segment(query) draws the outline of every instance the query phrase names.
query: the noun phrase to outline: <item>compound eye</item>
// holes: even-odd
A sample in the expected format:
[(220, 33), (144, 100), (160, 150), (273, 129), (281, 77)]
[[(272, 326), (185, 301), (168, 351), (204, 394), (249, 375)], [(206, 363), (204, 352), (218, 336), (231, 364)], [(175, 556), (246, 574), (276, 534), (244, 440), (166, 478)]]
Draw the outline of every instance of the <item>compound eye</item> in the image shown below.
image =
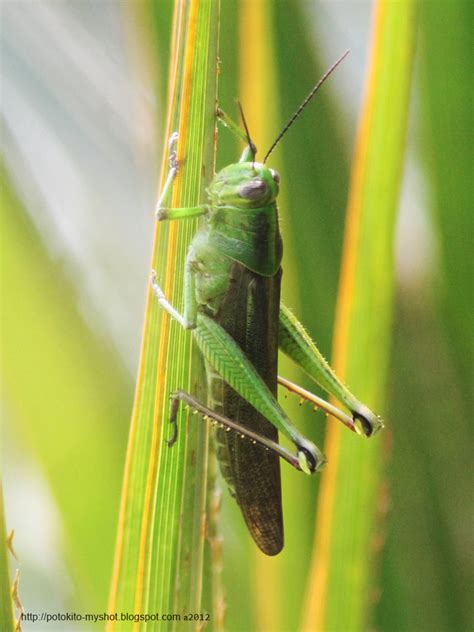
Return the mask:
[(251, 200), (257, 199), (267, 192), (267, 184), (263, 180), (255, 179), (257, 180), (252, 180), (246, 183), (240, 187), (239, 192), (240, 197)]
[(270, 169), (270, 172), (274, 181), (278, 184), (280, 183), (280, 176), (278, 172), (272, 169)]

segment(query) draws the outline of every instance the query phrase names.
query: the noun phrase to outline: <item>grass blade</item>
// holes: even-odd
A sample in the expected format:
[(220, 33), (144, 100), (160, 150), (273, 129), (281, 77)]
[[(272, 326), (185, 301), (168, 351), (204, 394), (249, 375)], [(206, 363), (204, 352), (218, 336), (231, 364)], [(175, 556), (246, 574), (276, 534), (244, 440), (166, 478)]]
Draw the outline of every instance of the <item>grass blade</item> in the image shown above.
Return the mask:
[[(393, 282), (393, 237), (404, 148), (414, 37), (414, 4), (410, 1), (395, 3), (380, 0), (376, 3), (369, 78), (357, 143), (351, 185), (334, 344), (334, 365), (361, 399), (377, 410), (382, 410), (383, 396), (389, 352)], [(378, 439), (364, 445), (360, 439), (345, 432), (334, 423), (328, 429), (325, 449), (329, 462), (322, 478), (317, 518), (314, 553), (302, 628), (306, 630), (324, 629), (353, 631), (366, 629), (371, 595), (371, 544), (377, 511), (381, 458), (381, 446)]]
[[(473, 75), (472, 34), (473, 4), (456, 0), (451, 2), (420, 3), (419, 12), (419, 110), (414, 128), (423, 132), (416, 135), (416, 147), (421, 156), (427, 194), (425, 201), (428, 227), (433, 231), (434, 253), (425, 245), (425, 265), (415, 266), (413, 276), (402, 275), (399, 292), (392, 381), (393, 457), (390, 462), (391, 496), (387, 543), (381, 579), (383, 591), (377, 610), (376, 627), (387, 632), (402, 630), (467, 630), (474, 619), (472, 596), (472, 540), (473, 506), (466, 499), (472, 497), (472, 308), (472, 266), (470, 262), (473, 186), (471, 145), (465, 141), (471, 135), (472, 119), (471, 79)], [(420, 577), (429, 577), (430, 581), (420, 581)]]
[[(177, 388), (196, 390), (199, 372), (190, 369), (199, 364), (192, 350), (190, 335), (164, 315), (149, 290), (146, 311), (140, 365), (130, 433), (110, 603), (110, 610), (145, 612), (200, 611), (205, 515), (207, 456), (207, 426), (194, 420), (187, 428), (187, 415), (182, 413), (179, 420), (180, 431), (177, 445), (171, 451), (165, 444), (168, 427), (163, 425), (169, 414), (169, 393)], [(171, 83), (167, 130), (167, 137), (175, 130), (179, 131), (178, 160), (181, 167), (173, 188), (171, 206), (192, 206), (202, 201), (205, 188), (214, 173), (214, 156), (217, 48), (219, 3), (209, 0), (192, 2), (176, 2), (175, 9)], [(196, 222), (188, 220), (157, 225), (152, 262), (165, 293), (174, 305), (181, 309), (185, 252), (190, 239), (196, 228)], [(166, 155), (162, 171), (162, 185), (168, 168)], [(131, 629), (134, 625), (130, 622), (119, 630)]]
[[(471, 302), (472, 266), (466, 265), (471, 257), (471, 245), (469, 237), (472, 225), (472, 200), (474, 195), (472, 177), (472, 151), (466, 140), (472, 125), (472, 107), (470, 84), (473, 69), (472, 56), (472, 28), (474, 13), (472, 5), (461, 0), (447, 3), (423, 3), (420, 12), (420, 27), (422, 34), (422, 83), (424, 90), (423, 98), (424, 155), (429, 168), (434, 200), (434, 216), (444, 270), (442, 284), (443, 313), (450, 333), (450, 340), (459, 380), (463, 381), (462, 389), (468, 399), (472, 383), (470, 378), (474, 359), (474, 347), (472, 337), (474, 320)], [(453, 169), (453, 159), (465, 168)]]

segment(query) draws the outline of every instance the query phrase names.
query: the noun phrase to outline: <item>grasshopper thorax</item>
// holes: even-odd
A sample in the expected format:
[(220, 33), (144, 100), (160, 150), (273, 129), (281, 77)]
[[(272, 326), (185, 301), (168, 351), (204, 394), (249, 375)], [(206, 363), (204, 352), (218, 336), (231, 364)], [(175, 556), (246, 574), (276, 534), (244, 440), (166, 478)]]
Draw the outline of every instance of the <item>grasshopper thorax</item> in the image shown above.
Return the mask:
[(216, 174), (208, 190), (209, 195), (213, 203), (219, 206), (231, 206), (243, 208), (261, 208), (272, 204), (276, 199), (279, 189), (279, 174), (262, 163), (254, 162), (243, 162), (227, 166)]

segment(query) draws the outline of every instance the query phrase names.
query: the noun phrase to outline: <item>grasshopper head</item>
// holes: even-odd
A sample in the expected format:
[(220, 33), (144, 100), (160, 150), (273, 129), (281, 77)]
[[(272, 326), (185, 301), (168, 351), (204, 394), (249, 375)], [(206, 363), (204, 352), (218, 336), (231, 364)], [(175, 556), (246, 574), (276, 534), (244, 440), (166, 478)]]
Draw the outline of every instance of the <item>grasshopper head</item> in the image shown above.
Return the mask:
[(256, 162), (244, 162), (229, 165), (216, 174), (208, 190), (210, 196), (217, 205), (233, 206), (243, 208), (260, 208), (272, 204), (278, 195), (280, 178), (277, 172), (269, 168), (264, 164)]

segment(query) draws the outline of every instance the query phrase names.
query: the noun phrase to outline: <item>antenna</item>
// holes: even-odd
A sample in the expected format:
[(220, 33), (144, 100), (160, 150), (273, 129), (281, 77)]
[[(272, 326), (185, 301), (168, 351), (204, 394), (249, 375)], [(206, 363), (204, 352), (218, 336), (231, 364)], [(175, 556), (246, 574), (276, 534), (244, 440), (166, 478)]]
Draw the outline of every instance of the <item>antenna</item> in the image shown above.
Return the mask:
[(267, 152), (263, 161), (265, 163), (267, 159), (285, 134), (313, 98), (315, 94), (328, 77), (329, 77), (336, 68), (345, 58), (349, 54), (350, 50), (347, 50), (325, 73), (313, 88), (305, 99), (289, 120)]
[(237, 101), (243, 123), (248, 144), (250, 151), (252, 155), (252, 162), (254, 163), (255, 162), (255, 158), (257, 151), (257, 149), (250, 136), (246, 120), (244, 114), (242, 106), (240, 102), (241, 101)]

